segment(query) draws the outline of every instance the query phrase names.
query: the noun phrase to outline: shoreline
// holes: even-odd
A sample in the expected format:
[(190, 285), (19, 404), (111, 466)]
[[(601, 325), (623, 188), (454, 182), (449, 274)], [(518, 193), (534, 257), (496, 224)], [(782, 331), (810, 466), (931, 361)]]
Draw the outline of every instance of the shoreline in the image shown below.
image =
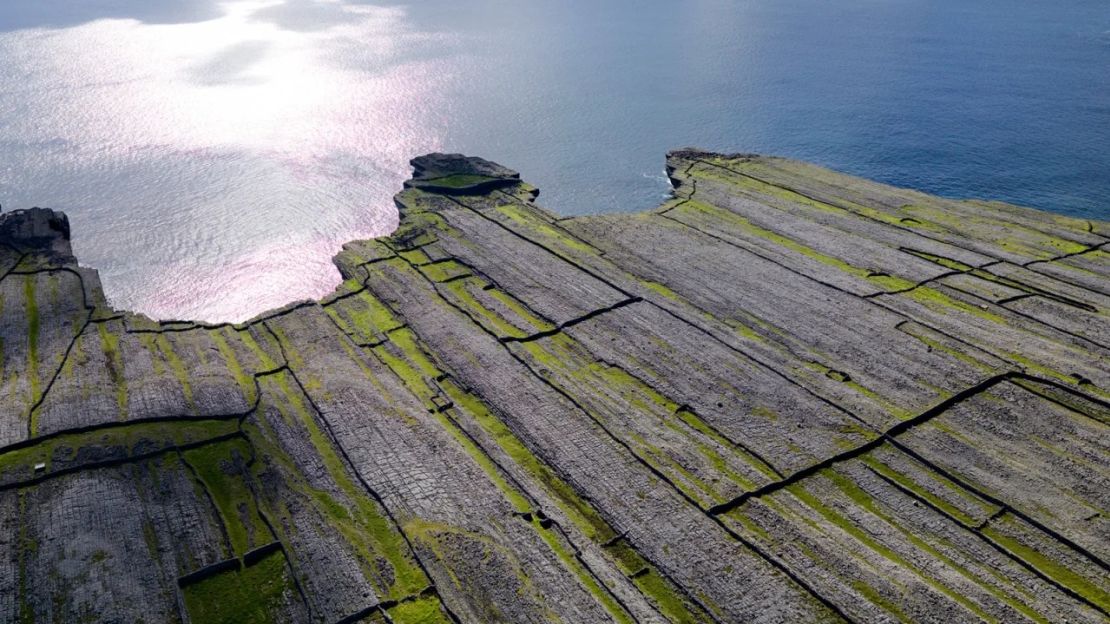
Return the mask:
[(945, 200), (778, 158), (678, 150), (667, 155), (675, 198), (648, 212), (562, 218), (534, 204), (537, 191), (512, 170), (479, 158), (434, 154), (414, 159), (414, 176), (396, 196), (401, 225), (390, 237), (349, 242), (334, 258), (344, 283), (322, 300), (295, 302), (239, 325), (157, 322), (108, 307), (95, 273), (72, 258), (64, 214), (41, 210), (0, 217), (0, 515), (16, 536), (0, 546), (14, 573), (0, 582), (19, 597), (2, 614), (45, 620), (83, 616), (203, 621), (254, 614), (272, 621), (470, 622), (551, 620), (593, 622), (856, 621), (1102, 620), (1109, 614), (1104, 487), (1110, 426), (1110, 223), (1079, 220), (993, 202)]

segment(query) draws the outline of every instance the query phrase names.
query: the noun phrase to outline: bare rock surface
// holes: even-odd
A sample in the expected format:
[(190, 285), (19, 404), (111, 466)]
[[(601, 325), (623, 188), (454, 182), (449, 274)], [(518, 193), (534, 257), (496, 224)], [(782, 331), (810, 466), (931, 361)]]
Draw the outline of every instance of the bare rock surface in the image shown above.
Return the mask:
[(534, 203), (539, 192), (501, 164), (455, 154), (422, 155), (397, 199), (401, 224), (392, 237), (348, 243), (334, 259), (346, 281), (323, 301), (295, 303), (237, 326), (155, 321), (108, 306), (95, 273), (72, 258), (66, 216), (43, 208), (0, 214), (0, 620), (16, 622), (620, 622), (1106, 622), (1110, 612), (1110, 226), (998, 203), (937, 198), (778, 158), (683, 149), (667, 155), (675, 198), (647, 213), (561, 218)]

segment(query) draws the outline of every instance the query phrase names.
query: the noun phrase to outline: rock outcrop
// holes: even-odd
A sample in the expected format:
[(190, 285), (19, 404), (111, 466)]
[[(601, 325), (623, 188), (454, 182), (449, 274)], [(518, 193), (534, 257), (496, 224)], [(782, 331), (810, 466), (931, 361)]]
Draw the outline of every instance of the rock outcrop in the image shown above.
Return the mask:
[(784, 159), (683, 150), (668, 155), (676, 198), (648, 213), (561, 218), (535, 205), (536, 191), (510, 169), (475, 158), (437, 154), (414, 159), (415, 176), (396, 197), (402, 224), (390, 238), (349, 243), (335, 260), (346, 281), (323, 301), (297, 303), (237, 326), (155, 321), (107, 306), (94, 271), (78, 266), (69, 249), (67, 219), (44, 209), (0, 216), (0, 621), (11, 622), (981, 622), (1106, 622), (1110, 608), (1110, 226), (991, 202), (947, 200), (865, 181)]

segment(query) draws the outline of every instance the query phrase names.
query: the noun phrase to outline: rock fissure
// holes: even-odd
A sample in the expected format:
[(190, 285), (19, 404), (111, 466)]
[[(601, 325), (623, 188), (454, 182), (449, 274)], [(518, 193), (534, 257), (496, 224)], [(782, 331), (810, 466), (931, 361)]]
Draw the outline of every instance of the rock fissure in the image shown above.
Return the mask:
[(643, 300), (638, 297), (633, 297), (618, 302), (613, 305), (591, 311), (584, 315), (564, 322), (552, 329), (522, 337), (505, 337), (499, 338), (502, 342), (509, 343), (521, 343), (532, 342), (544, 338), (550, 337), (561, 333), (568, 328), (595, 318), (603, 314), (614, 311)]
[(783, 480), (771, 483), (757, 490), (745, 493), (732, 500), (709, 509), (709, 513), (716, 515), (726, 513), (742, 505), (750, 499), (770, 495), (821, 472), (839, 463), (854, 459), (875, 449), (913, 427), (926, 423), (954, 405), (981, 393), (1002, 382), (1007, 381), (1016, 376), (1016, 372), (1007, 372), (988, 379), (951, 397), (944, 402), (911, 419), (903, 421), (883, 432), (880, 436), (865, 444), (851, 449), (794, 473)]

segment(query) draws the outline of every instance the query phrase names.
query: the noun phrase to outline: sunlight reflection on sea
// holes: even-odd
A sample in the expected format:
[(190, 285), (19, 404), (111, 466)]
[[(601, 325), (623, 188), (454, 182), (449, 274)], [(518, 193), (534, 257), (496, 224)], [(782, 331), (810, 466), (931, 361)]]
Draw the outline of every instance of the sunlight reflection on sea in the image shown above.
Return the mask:
[(390, 198), (408, 174), (407, 160), (415, 154), (439, 149), (445, 111), (436, 96), (449, 76), (442, 58), (411, 59), (410, 48), (450, 46), (449, 37), (413, 31), (401, 9), (334, 3), (340, 19), (305, 30), (286, 28), (266, 11), (282, 3), (250, 0), (223, 3), (224, 16), (191, 23), (150, 24), (128, 19), (103, 19), (70, 27), (20, 30), (0, 35), (0, 84), (20, 86), (0, 93), (0, 135), (7, 146), (25, 145), (13, 167), (21, 185), (41, 191), (30, 201), (70, 212), (80, 261), (102, 271), (114, 304), (161, 318), (239, 320), (294, 299), (322, 296), (339, 280), (330, 258), (347, 239), (387, 234), (396, 224)]

